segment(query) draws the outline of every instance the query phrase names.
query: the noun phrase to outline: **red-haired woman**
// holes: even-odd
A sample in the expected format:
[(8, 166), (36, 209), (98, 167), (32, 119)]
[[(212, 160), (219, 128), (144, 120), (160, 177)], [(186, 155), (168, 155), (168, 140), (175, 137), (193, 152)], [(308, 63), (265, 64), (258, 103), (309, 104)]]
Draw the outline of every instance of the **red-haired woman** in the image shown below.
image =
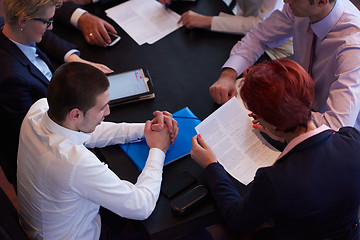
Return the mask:
[(247, 232), (255, 229), (264, 222), (271, 220), (274, 224), (271, 232), (273, 239), (336, 239), (358, 239), (358, 213), (360, 201), (360, 133), (352, 127), (343, 127), (337, 132), (331, 131), (327, 126), (316, 128), (310, 119), (314, 93), (314, 85), (310, 76), (296, 63), (288, 59), (281, 59), (260, 64), (249, 68), (244, 74), (244, 78), (240, 90), (241, 97), (246, 107), (256, 115), (259, 123), (275, 136), (285, 139), (287, 146), (272, 166), (258, 169), (255, 177), (245, 198), (240, 196), (223, 167), (217, 161), (215, 155), (200, 136), (194, 136), (193, 141), (192, 158), (205, 168), (206, 180), (227, 225), (233, 230), (239, 232)]

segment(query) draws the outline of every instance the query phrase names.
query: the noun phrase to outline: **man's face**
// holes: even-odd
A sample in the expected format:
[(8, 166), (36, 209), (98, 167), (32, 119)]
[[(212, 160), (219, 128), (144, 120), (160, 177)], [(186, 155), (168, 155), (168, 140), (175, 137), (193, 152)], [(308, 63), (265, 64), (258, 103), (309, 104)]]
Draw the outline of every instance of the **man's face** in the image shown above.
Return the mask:
[(79, 125), (79, 130), (82, 132), (89, 133), (93, 132), (98, 125), (100, 125), (104, 118), (110, 114), (110, 111), (108, 103), (109, 103), (109, 91), (107, 90), (101, 94), (97, 96), (96, 101), (96, 105), (88, 110), (85, 115), (82, 115), (82, 119)]
[(316, 7), (316, 5), (315, 4), (311, 5), (309, 1), (310, 0), (284, 0), (284, 2), (288, 4), (295, 16), (300, 17), (307, 17), (311, 16), (315, 13)]

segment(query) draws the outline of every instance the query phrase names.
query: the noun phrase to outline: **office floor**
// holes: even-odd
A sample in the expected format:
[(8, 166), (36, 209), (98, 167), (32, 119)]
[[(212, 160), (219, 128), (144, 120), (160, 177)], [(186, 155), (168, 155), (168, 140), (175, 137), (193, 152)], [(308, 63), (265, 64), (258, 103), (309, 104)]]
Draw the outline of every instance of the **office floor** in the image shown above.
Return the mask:
[(7, 180), (0, 166), (0, 185), (1, 187), (7, 195), (11, 202), (12, 202), (16, 209), (18, 208), (18, 204), (17, 197), (15, 191), (13, 187)]

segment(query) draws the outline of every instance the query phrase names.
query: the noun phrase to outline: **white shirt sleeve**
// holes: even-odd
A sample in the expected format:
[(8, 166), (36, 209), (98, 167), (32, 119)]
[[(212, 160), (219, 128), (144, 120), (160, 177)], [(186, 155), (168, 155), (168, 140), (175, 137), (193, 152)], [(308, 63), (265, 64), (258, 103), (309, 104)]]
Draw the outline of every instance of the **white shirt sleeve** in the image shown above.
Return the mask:
[(87, 12), (87, 11), (80, 8), (77, 8), (73, 13), (70, 19), (71, 24), (75, 27), (78, 27), (78, 21), (81, 16), (85, 13)]
[(89, 148), (99, 147), (100, 148), (109, 145), (138, 141), (144, 138), (144, 133), (145, 123), (119, 123), (107, 122), (103, 122), (98, 126), (96, 127), (95, 132), (91, 133), (91, 137), (86, 141), (84, 145)]
[(152, 148), (149, 153), (145, 167), (139, 176), (135, 184), (122, 180), (113, 172), (109, 169), (107, 165), (99, 161), (90, 151), (86, 150), (82, 151), (80, 160), (78, 166), (75, 170), (70, 184), (75, 192), (87, 199), (106, 208), (123, 217), (138, 220), (143, 220), (149, 217), (153, 211), (159, 196), (162, 177), (162, 172), (165, 155), (163, 151), (156, 148)]

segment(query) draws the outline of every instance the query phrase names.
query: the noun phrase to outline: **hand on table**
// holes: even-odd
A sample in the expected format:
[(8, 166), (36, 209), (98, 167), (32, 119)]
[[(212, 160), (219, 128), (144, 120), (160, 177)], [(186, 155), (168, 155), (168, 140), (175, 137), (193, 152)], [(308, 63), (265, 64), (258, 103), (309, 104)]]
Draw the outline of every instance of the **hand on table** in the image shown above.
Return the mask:
[(156, 111), (153, 113), (155, 117), (153, 120), (148, 120), (145, 124), (145, 128), (144, 132), (147, 144), (151, 148), (155, 147), (161, 149), (165, 154), (171, 143), (172, 145), (176, 138), (178, 133), (177, 122), (173, 119), (171, 114), (165, 111)]
[(180, 18), (178, 22), (178, 23), (182, 23), (185, 27), (190, 29), (195, 28), (210, 28), (211, 26), (212, 21), (212, 17), (207, 16), (199, 14), (195, 12), (191, 11), (186, 11), (188, 12), (183, 13)]
[(167, 127), (170, 135), (171, 143), (173, 145), (178, 133), (179, 130), (177, 126), (177, 122), (174, 118), (173, 120), (172, 114), (166, 111), (156, 111), (153, 113), (155, 117), (151, 122), (152, 122), (151, 129), (154, 131), (160, 131), (165, 127)]
[(237, 96), (237, 92), (235, 84), (237, 74), (235, 70), (228, 68), (222, 71), (222, 73), (218, 80), (209, 88), (210, 94), (214, 101), (219, 104), (222, 104), (226, 102), (234, 96)]
[(110, 42), (111, 44), (111, 40), (109, 35), (108, 32), (110, 32), (114, 34), (118, 34), (117, 33), (114, 27), (110, 24), (104, 20), (100, 18), (89, 13), (85, 13), (83, 14), (82, 14), (78, 21), (78, 26), (81, 30), (85, 39), (88, 43), (92, 45), (96, 45), (104, 47), (107, 47)]
[(107, 65), (92, 62), (82, 59), (81, 57), (76, 54), (73, 54), (68, 57), (67, 62), (80, 62), (91, 65), (97, 68), (106, 74), (109, 73), (113, 72), (113, 70), (106, 66)]

